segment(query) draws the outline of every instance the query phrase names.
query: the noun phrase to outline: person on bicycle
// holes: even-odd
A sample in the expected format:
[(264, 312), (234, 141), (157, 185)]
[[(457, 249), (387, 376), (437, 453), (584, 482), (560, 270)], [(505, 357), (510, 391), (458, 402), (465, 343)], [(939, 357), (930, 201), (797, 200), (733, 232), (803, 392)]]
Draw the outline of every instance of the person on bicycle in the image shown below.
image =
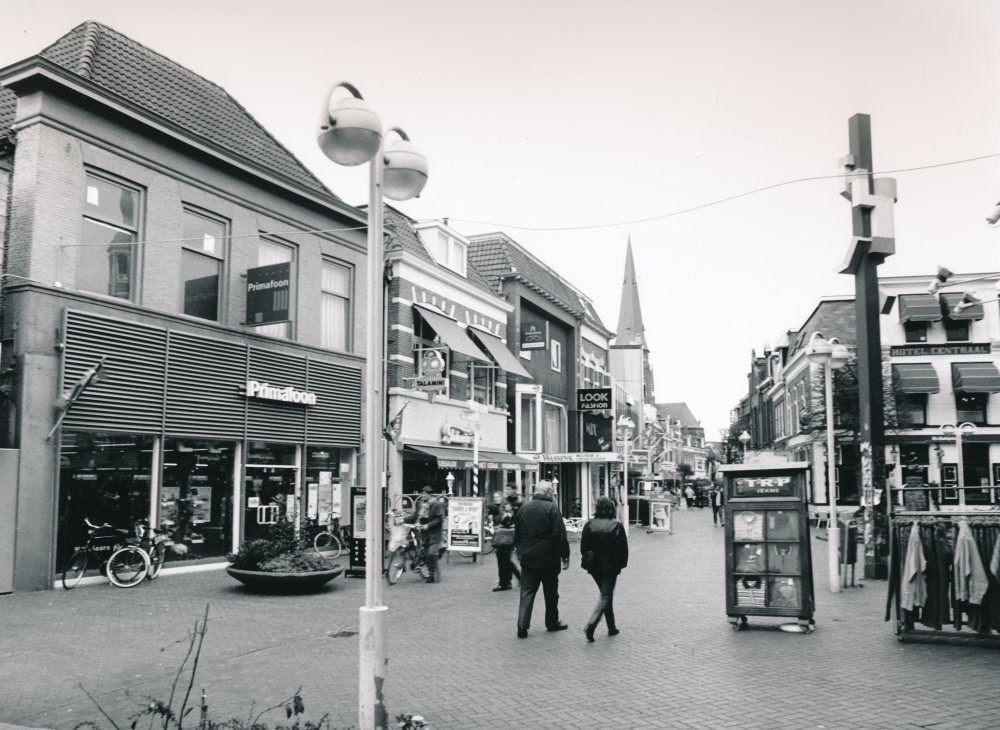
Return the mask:
[(440, 582), (439, 553), (443, 544), (442, 529), (445, 518), (445, 502), (434, 494), (434, 490), (430, 485), (422, 488), (422, 497), (418, 500), (415, 511), (403, 518), (405, 523), (418, 524), (423, 534), (423, 547), (428, 574), (427, 583)]

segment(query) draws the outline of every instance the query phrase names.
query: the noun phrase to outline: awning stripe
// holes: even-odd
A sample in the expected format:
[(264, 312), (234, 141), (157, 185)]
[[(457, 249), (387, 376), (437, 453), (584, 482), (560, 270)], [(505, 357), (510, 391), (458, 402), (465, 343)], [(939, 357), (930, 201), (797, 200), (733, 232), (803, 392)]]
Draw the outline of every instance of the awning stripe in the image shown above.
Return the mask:
[(443, 344), (447, 345), (452, 351), (460, 353), (472, 359), (489, 364), (490, 360), (485, 355), (458, 324), (455, 320), (449, 318), (429, 307), (419, 304), (414, 304), (420, 314), (439, 336)]
[(508, 373), (531, 379), (532, 377), (520, 363), (518, 357), (508, 350), (500, 339), (477, 329), (470, 329), (471, 334), (479, 340), (485, 348), (493, 357), (501, 368)]
[(952, 363), (953, 390), (969, 393), (1000, 393), (1000, 373), (992, 362), (978, 362), (976, 363)]
[(942, 317), (941, 305), (935, 296), (928, 294), (912, 294), (910, 295), (900, 295), (899, 300), (900, 323), (921, 321), (932, 322), (940, 321)]
[(957, 313), (954, 312), (954, 307), (963, 301), (965, 293), (946, 293), (940, 295), (941, 299), (941, 308), (945, 317), (952, 320), (965, 320), (978, 321), (983, 319), (985, 315), (983, 305), (980, 303), (964, 309)]
[(931, 363), (906, 363), (904, 364), (892, 364), (894, 383), (898, 390), (908, 393), (939, 393), (940, 389), (936, 371)]

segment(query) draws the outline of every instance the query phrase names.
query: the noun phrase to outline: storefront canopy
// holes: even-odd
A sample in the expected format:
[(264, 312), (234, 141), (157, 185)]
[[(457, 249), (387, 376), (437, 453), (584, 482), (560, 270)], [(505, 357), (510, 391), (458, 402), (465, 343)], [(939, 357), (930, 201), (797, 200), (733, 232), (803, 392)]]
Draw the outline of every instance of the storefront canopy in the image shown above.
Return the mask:
[(927, 294), (900, 295), (899, 301), (900, 323), (924, 321), (925, 322), (936, 322), (942, 319), (941, 305), (935, 296)]
[[(407, 445), (404, 456), (408, 453), (412, 456), (420, 455), (424, 457), (430, 456), (437, 460), (439, 468), (452, 468), (459, 469), (470, 468), (474, 465), (473, 453), (472, 449), (459, 449), (417, 445)], [(506, 452), (500, 452), (488, 451), (479, 449), (479, 467), (483, 469), (511, 469), (518, 470), (528, 468), (537, 468), (537, 462)]]
[(907, 363), (905, 364), (893, 364), (894, 384), (898, 390), (908, 393), (939, 393), (940, 389), (936, 371), (931, 363)]
[(1000, 373), (992, 362), (978, 362), (976, 363), (952, 363), (953, 390), (969, 393), (1000, 393)]
[(981, 302), (960, 310), (957, 314), (954, 309), (957, 305), (963, 302), (965, 295), (964, 293), (949, 293), (945, 294), (941, 294), (941, 308), (946, 318), (953, 320), (967, 320), (978, 321), (983, 319), (985, 315), (983, 306)]
[(500, 339), (478, 329), (472, 329), (472, 333), (481, 343), (502, 369), (511, 374), (531, 379), (531, 376), (520, 363), (518, 358), (506, 347)]
[(448, 317), (428, 306), (417, 304), (413, 305), (440, 338), (441, 342), (449, 347), (453, 352), (457, 352), (475, 360), (489, 364), (489, 360), (486, 356), (459, 325), (457, 321)]

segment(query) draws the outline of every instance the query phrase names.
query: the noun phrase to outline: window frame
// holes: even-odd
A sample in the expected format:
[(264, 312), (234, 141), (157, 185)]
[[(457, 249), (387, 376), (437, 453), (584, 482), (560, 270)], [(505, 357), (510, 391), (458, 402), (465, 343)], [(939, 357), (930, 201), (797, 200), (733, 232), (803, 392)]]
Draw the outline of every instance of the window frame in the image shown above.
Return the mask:
[[(75, 258), (75, 265), (73, 275), (74, 289), (79, 292), (115, 300), (141, 304), (141, 274), (143, 263), (143, 237), (146, 209), (146, 188), (134, 182), (100, 169), (84, 165), (83, 172), (82, 207), (78, 242), (83, 245), (85, 237), (85, 222), (89, 220), (100, 225), (131, 234), (135, 239), (129, 244), (130, 258), (129, 296), (125, 298), (108, 293), (96, 292), (80, 288), (78, 279), (79, 265), (79, 253)], [(90, 178), (133, 192), (136, 198), (136, 205), (134, 230), (130, 230), (127, 226), (105, 220), (87, 212), (88, 203), (87, 196), (88, 182)], [(77, 249), (81, 251), (92, 246), (82, 246)]]
[[(927, 419), (928, 397), (928, 393), (902, 393), (902, 404), (897, 400), (897, 414), (899, 418), (901, 428), (922, 428), (928, 425)], [(922, 422), (914, 422), (910, 419), (902, 419), (903, 414), (911, 413), (918, 409), (913, 406), (919, 406), (919, 409), (922, 414)]]
[(217, 254), (207, 253), (203, 250), (196, 250), (188, 240), (180, 241), (181, 257), (184, 250), (203, 256), (216, 259), (220, 263), (219, 280), (217, 294), (216, 320), (210, 320), (183, 312), (184, 306), (183, 290), (185, 282), (181, 279), (178, 313), (183, 316), (191, 318), (201, 322), (212, 321), (218, 324), (223, 324), (228, 321), (229, 278), (228, 274), (229, 270), (231, 231), (231, 221), (223, 216), (210, 212), (185, 202), (182, 206), (182, 216), (189, 215), (220, 225), (223, 231), (219, 245), (221, 253)]
[(550, 338), (550, 370), (557, 372), (562, 372), (562, 353), (561, 342), (553, 338)]
[[(258, 237), (257, 252), (257, 265), (249, 268), (256, 268), (261, 266), (260, 261), (261, 246), (265, 243), (291, 250), (289, 306), (289, 319), (285, 322), (278, 322), (265, 325), (246, 325), (252, 332), (268, 337), (293, 342), (297, 341), (299, 270), (299, 247), (295, 244), (269, 234), (260, 233)], [(269, 327), (278, 324), (286, 324), (286, 335), (284, 336), (260, 331), (265, 327)]]
[(903, 324), (905, 335), (905, 343), (926, 343), (929, 329), (927, 321), (908, 321)]
[[(970, 342), (972, 329), (970, 320), (957, 320), (945, 317), (943, 321), (947, 342)], [(964, 332), (964, 336), (960, 336)]]
[[(321, 328), (320, 337), (321, 346), (332, 351), (354, 352), (354, 305), (356, 289), (356, 272), (355, 267), (347, 262), (328, 256), (323, 256), (321, 262), (321, 266), (336, 266), (346, 270), (348, 277), (348, 293), (346, 297), (337, 293), (328, 291), (323, 288), (321, 271), (320, 284), (320, 294), (321, 301), (320, 324)], [(327, 296), (331, 296), (346, 300), (346, 305), (344, 342), (345, 348), (340, 350), (322, 345), (322, 341), (325, 333), (325, 323), (323, 319), (322, 299)]]
[[(497, 368), (496, 364), (490, 365), (477, 364), (474, 360), (468, 360), (469, 391), (470, 399), (477, 403), (492, 407), (497, 407)], [(487, 383), (484, 387), (486, 393), (485, 402), (476, 399), (477, 389), (475, 380), (477, 371), (481, 372), (485, 372)]]
[[(989, 393), (969, 393), (962, 391), (955, 391), (956, 421), (960, 423), (968, 422), (978, 426), (983, 426), (988, 425)], [(971, 409), (965, 409), (961, 408), (959, 398), (969, 398), (974, 397), (982, 402), (982, 408), (981, 412), (982, 416), (981, 420), (975, 420), (971, 418), (959, 416), (960, 412), (972, 413)]]

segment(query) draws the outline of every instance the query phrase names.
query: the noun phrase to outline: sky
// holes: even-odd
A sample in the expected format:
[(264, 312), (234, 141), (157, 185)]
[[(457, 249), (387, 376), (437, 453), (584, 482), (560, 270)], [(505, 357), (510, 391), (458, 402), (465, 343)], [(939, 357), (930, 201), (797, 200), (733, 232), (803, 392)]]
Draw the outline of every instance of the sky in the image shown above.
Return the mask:
[(34, 55), (85, 19), (100, 21), (222, 86), (340, 197), (353, 204), (367, 203), (367, 168), (338, 168), (318, 151), (314, 132), (326, 89), (342, 79), (354, 83), (388, 126), (401, 126), (429, 160), (430, 178), (421, 198), (396, 204), (415, 220), (446, 218), (465, 235), (503, 230), (592, 299), (599, 316), (612, 331), (617, 325), (627, 242), (632, 241), (646, 334), (653, 361), (657, 402), (687, 402), (710, 439), (729, 424), (730, 412), (746, 393), (751, 351), (802, 325), (822, 296), (853, 294), (853, 278), (836, 273), (851, 238), (850, 208), (840, 179), (798, 180), (836, 174), (848, 147), (848, 118), (857, 113), (870, 114), (875, 172), (922, 168), (897, 173), (896, 253), (879, 268), (882, 276), (933, 274), (941, 264), (958, 273), (997, 271), (1000, 264), (1000, 233), (984, 221), (1000, 195), (1000, 1), (737, 2), (537, 0), (496, 2), (239, 0), (128, 2), (4, 0), (0, 39), (0, 67)]

